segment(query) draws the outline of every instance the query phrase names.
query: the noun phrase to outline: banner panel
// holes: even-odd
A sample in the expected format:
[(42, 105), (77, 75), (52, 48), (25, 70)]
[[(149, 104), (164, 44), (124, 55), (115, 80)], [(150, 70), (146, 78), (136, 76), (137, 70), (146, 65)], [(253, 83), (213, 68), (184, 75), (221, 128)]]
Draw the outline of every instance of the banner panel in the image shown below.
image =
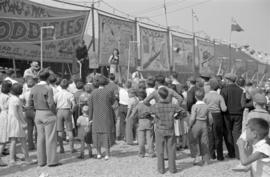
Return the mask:
[(199, 65), (200, 74), (202, 72), (207, 72), (212, 74), (216, 74), (218, 70), (219, 63), (216, 59), (215, 61), (214, 52), (214, 44), (211, 43), (206, 41), (198, 40), (199, 58), (200, 67)]
[(0, 57), (28, 60), (40, 60), (40, 45), (41, 26), (54, 26), (54, 29), (43, 29), (43, 38), (42, 42), (43, 46), (43, 61), (60, 62), (71, 62), (76, 58), (75, 55), (76, 48), (83, 37), (88, 17), (89, 11), (81, 11), (61, 9), (53, 7), (50, 7), (28, 1), (10, 0), (5, 0), (0, 3)]
[(144, 70), (151, 71), (169, 71), (170, 67), (168, 52), (168, 37), (167, 32), (150, 29), (142, 27), (140, 27), (140, 31), (141, 51), (141, 59), (142, 65)]
[[(134, 22), (126, 21), (99, 14), (98, 18), (99, 18), (99, 60), (100, 65), (109, 65), (108, 61), (110, 56), (112, 53), (114, 48), (118, 49), (120, 53), (120, 59), (119, 64), (121, 65), (128, 66), (129, 48), (134, 43), (130, 41), (136, 41), (136, 29), (135, 20)], [(135, 59), (133, 58), (131, 57), (131, 59)], [(130, 62), (133, 63), (133, 61)]]
[(194, 69), (193, 52), (193, 39), (189, 38), (185, 38), (173, 35), (172, 36), (172, 58), (173, 64), (175, 71), (182, 73), (192, 73)]

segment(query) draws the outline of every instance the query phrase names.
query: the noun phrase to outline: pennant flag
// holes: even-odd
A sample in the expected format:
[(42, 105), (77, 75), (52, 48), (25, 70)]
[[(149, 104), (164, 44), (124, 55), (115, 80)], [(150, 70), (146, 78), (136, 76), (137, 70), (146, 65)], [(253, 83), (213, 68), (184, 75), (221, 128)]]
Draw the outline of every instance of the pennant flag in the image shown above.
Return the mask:
[(198, 23), (199, 19), (197, 15), (192, 8), (192, 17), (195, 18)]
[(239, 32), (244, 31), (242, 27), (237, 23), (235, 19), (232, 19), (231, 30), (232, 31), (234, 31)]

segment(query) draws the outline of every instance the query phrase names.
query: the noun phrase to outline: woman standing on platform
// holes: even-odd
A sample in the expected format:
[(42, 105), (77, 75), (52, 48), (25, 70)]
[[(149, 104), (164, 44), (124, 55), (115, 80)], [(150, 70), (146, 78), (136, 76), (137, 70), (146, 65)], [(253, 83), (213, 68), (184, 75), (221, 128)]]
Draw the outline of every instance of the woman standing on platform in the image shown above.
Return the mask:
[(119, 51), (116, 47), (113, 51), (113, 52), (108, 61), (108, 62), (110, 65), (110, 73), (116, 74), (117, 72), (118, 74), (119, 68)]

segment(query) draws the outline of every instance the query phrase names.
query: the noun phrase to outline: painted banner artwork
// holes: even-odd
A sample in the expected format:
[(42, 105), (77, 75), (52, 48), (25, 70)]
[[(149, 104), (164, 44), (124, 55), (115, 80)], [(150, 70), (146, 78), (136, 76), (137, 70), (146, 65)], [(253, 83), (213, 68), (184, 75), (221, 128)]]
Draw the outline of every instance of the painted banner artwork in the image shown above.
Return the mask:
[[(121, 20), (116, 18), (114, 18), (100, 14), (99, 15), (99, 64), (102, 65), (109, 65), (108, 61), (110, 56), (112, 53), (114, 48), (118, 48), (120, 55), (120, 59), (119, 64), (123, 66), (128, 66), (129, 48), (133, 42), (130, 41), (136, 41), (136, 31), (135, 20), (134, 22)], [(135, 54), (131, 54), (132, 57)], [(134, 56), (133, 58), (130, 59), (134, 59)]]
[(194, 68), (193, 55), (193, 39), (189, 38), (183, 38), (178, 36), (172, 35), (172, 59), (175, 72), (176, 71), (182, 73), (189, 73), (193, 72)]
[(218, 60), (215, 60), (214, 53), (214, 45), (211, 43), (206, 41), (198, 40), (199, 57), (199, 61), (200, 65), (199, 67), (200, 73), (205, 72), (211, 73), (212, 74), (216, 74), (218, 70), (219, 63)]
[(68, 10), (51, 7), (28, 1), (12, 0), (4, 0), (0, 2), (0, 57), (12, 58), (30, 60), (40, 60), (40, 44), (41, 26), (54, 26), (54, 29), (43, 29), (43, 61), (64, 62), (72, 62), (75, 58), (75, 51), (83, 36), (88, 17), (89, 11), (84, 11)]
[(141, 63), (143, 67), (144, 70), (151, 71), (169, 71), (170, 67), (170, 65), (168, 53), (168, 45), (167, 40), (168, 42), (168, 37), (167, 32), (159, 31), (142, 27), (140, 27), (140, 31), (141, 51)]

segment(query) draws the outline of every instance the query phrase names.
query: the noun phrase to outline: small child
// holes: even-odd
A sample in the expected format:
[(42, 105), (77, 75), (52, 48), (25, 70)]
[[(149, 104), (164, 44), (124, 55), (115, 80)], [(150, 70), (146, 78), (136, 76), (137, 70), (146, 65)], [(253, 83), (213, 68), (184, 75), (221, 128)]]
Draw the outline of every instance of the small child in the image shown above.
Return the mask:
[(254, 118), (249, 120), (247, 125), (246, 132), (246, 138), (247, 142), (253, 146), (253, 150), (251, 154), (247, 152), (245, 147), (246, 145), (246, 141), (240, 137), (237, 142), (237, 143), (239, 150), (240, 158), (242, 165), (246, 166), (251, 164), (251, 176), (254, 177), (266, 177), (270, 176), (270, 143), (268, 135), (269, 133), (269, 126), (268, 122), (263, 119), (258, 118)]
[(200, 161), (199, 157), (202, 156), (203, 164), (206, 165), (208, 164), (210, 160), (209, 153), (209, 144), (208, 133), (209, 113), (208, 106), (202, 101), (204, 97), (204, 91), (201, 89), (199, 89), (195, 91), (195, 97), (197, 101), (192, 107), (191, 111), (191, 115), (189, 123), (190, 137), (190, 146), (191, 154), (194, 159), (194, 165), (197, 165)]
[(152, 121), (153, 119), (151, 116), (150, 112), (150, 108), (143, 103), (143, 101), (146, 97), (147, 96), (146, 92), (141, 90), (137, 94), (139, 101), (139, 102), (133, 110), (130, 116), (131, 119), (137, 118), (137, 116), (139, 120), (138, 123), (138, 134), (139, 152), (139, 156), (143, 158), (145, 155), (145, 145), (147, 142), (148, 148), (148, 152), (150, 157), (154, 157), (153, 142), (153, 125)]
[(22, 103), (20, 102), (19, 95), (23, 94), (22, 93), (23, 88), (21, 84), (16, 83), (12, 85), (11, 90), (11, 95), (9, 99), (8, 122), (8, 133), (10, 140), (10, 163), (11, 165), (15, 165), (16, 155), (16, 145), (17, 141), (21, 141), (22, 147), (22, 152), (24, 153), (25, 159), (28, 164), (34, 163), (30, 158), (28, 152), (28, 150), (26, 144), (26, 138), (27, 136), (25, 132), (26, 132), (27, 128), (27, 124), (23, 115), (22, 107)]
[(160, 98), (159, 102), (155, 104), (150, 107), (150, 111), (154, 118), (155, 122), (156, 129), (155, 130), (156, 146), (158, 162), (158, 172), (162, 174), (166, 173), (165, 172), (164, 157), (164, 151), (165, 147), (167, 148), (169, 165), (169, 171), (172, 173), (176, 173), (176, 166), (175, 162), (176, 156), (176, 143), (174, 131), (174, 119), (178, 114), (180, 112), (184, 110), (177, 105), (173, 104), (167, 100), (169, 93), (169, 92), (166, 87), (162, 87), (158, 89), (158, 94)]
[(133, 145), (134, 143), (134, 141), (133, 141), (136, 135), (136, 131), (135, 122), (137, 122), (133, 119), (130, 119), (130, 115), (132, 112), (132, 111), (134, 108), (138, 103), (139, 102), (137, 97), (136, 94), (136, 89), (132, 88), (128, 90), (129, 99), (128, 104), (128, 110), (126, 120), (126, 143), (130, 145)]
[(89, 109), (87, 105), (86, 105), (82, 107), (82, 114), (77, 120), (78, 132), (78, 136), (80, 140), (81, 144), (80, 152), (80, 156), (77, 158), (84, 159), (85, 142), (87, 144), (89, 152), (89, 156), (91, 159), (92, 155), (92, 149), (91, 145), (92, 141), (91, 130), (91, 123), (93, 122), (89, 122), (89, 118), (88, 113)]

